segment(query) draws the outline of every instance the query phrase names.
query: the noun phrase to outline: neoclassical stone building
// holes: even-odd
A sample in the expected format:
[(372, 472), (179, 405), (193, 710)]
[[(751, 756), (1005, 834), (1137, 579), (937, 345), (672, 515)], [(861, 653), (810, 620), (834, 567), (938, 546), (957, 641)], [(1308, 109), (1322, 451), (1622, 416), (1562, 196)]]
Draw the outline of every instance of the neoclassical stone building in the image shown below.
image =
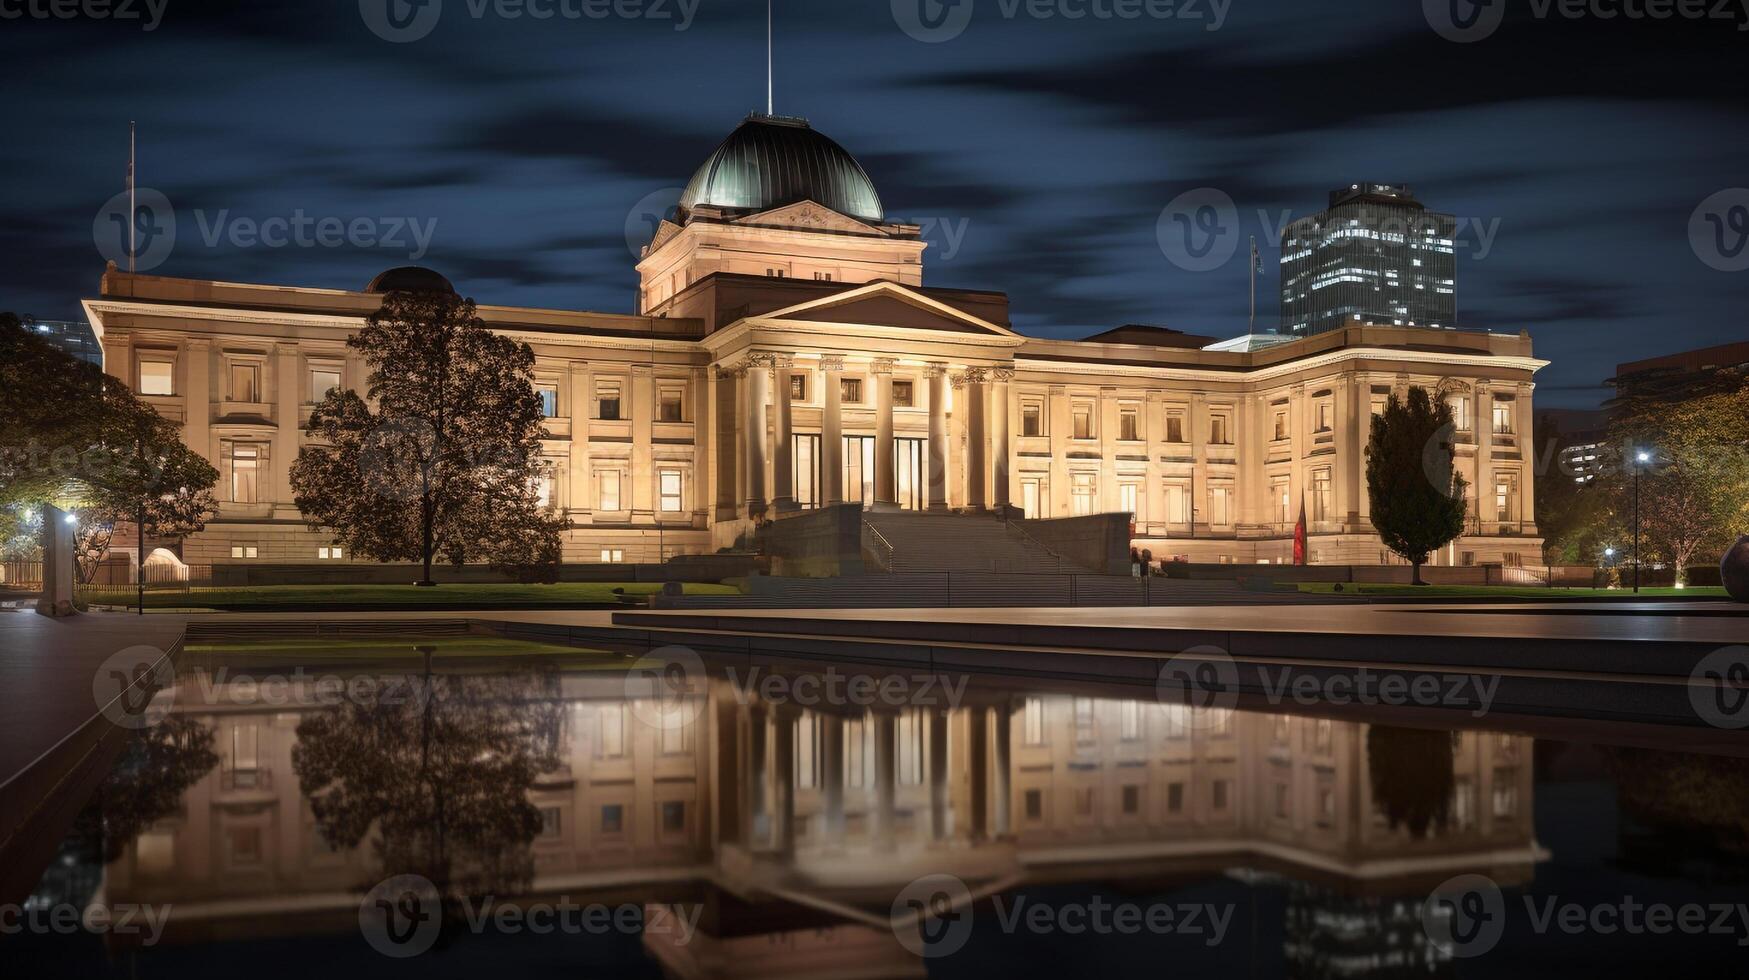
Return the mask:
[[(719, 549), (744, 539), (748, 527), (840, 501), (879, 509), (965, 510), (1048, 518), (1130, 512), (1135, 543), (1162, 558), (1241, 563), (1291, 561), (1293, 528), (1304, 506), (1310, 562), (1375, 564), (1388, 559), (1369, 522), (1364, 473), (1368, 420), (1390, 394), (1415, 384), (1439, 391), (1457, 410), (1460, 466), (1470, 484), (1471, 526), (1437, 564), (1538, 561), (1530, 428), (1536, 359), (1528, 336), (1362, 325), (1305, 338), (1249, 337), (1220, 343), (1161, 327), (1124, 326), (1078, 341), (1031, 339), (1012, 330), (1004, 293), (923, 286), (924, 243), (918, 226), (887, 222), (872, 181), (849, 153), (799, 119), (751, 116), (701, 166), (641, 257), (636, 316), (480, 305), (485, 323), (532, 346), (549, 418), (547, 499), (570, 519), (566, 561), (642, 561)], [(333, 386), (363, 387), (363, 363), (343, 345), (388, 290), (450, 287), (426, 269), (391, 270), (360, 292), (131, 275), (111, 268), (85, 308), (103, 343), (107, 368), (184, 427), (188, 443), (221, 469), (219, 520), (182, 546), (188, 563), (351, 561), (296, 513), (288, 479), (311, 407)]]

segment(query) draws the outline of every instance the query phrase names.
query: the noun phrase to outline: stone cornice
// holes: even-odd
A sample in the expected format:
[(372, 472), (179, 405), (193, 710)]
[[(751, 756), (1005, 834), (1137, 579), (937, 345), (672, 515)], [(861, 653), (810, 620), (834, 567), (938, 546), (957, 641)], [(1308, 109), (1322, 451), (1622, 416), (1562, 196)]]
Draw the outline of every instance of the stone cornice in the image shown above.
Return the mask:
[(1550, 364), (1548, 360), (1514, 355), (1474, 355), (1443, 352), (1410, 351), (1386, 348), (1347, 348), (1311, 357), (1283, 362), (1260, 368), (1233, 370), (1216, 370), (1167, 366), (1121, 365), (1089, 361), (1036, 360), (1016, 354), (1015, 367), (1024, 372), (1102, 375), (1160, 380), (1213, 381), (1248, 384), (1362, 360), (1406, 361), (1418, 365), (1473, 368), (1479, 370), (1515, 369), (1533, 373)]

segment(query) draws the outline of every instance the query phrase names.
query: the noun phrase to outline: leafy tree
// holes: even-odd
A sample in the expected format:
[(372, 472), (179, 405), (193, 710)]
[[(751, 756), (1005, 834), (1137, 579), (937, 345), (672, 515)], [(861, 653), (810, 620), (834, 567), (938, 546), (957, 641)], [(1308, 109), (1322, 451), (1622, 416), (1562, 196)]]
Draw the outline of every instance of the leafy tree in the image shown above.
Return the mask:
[(529, 846), (542, 827), (541, 815), (527, 797), (537, 775), (557, 769), (564, 711), (558, 696), (556, 672), (535, 670), (493, 675), (440, 674), (433, 670), (433, 649), (426, 647), (422, 673), (406, 678), (408, 685), (384, 685), (299, 723), (292, 762), (321, 832), (331, 845), (349, 849), (373, 838), (383, 875), (419, 874), (433, 883), (448, 910), (458, 895), (522, 893), (532, 880), (533, 862)]
[(1371, 520), (1386, 546), (1412, 564), (1414, 584), (1423, 585), (1419, 570), (1430, 554), (1459, 536), (1464, 528), (1466, 482), (1453, 466), (1452, 436), (1455, 428), (1449, 405), (1431, 398), (1425, 388), (1411, 387), (1405, 402), (1392, 395), (1383, 413), (1372, 418), (1366, 468)]
[(1392, 828), (1407, 827), (1414, 839), (1424, 839), (1432, 828), (1444, 829), (1449, 820), (1452, 792), (1455, 784), (1454, 765), (1454, 734), (1448, 731), (1375, 725), (1369, 728), (1367, 736), (1367, 756), (1372, 793)]
[(307, 430), (314, 440), (302, 449), (290, 475), (297, 505), (315, 528), (326, 528), (358, 555), (381, 561), (413, 560), (423, 564), (422, 584), (430, 584), (433, 561), (441, 558), (458, 567), (467, 562), (485, 560), (529, 580), (555, 581), (563, 522), (539, 503), (541, 405), (531, 381), (533, 354), (529, 346), (488, 331), (479, 319), (472, 301), (439, 292), (392, 292), (347, 344), (367, 358), (369, 402), (351, 390), (335, 390), (313, 411)]
[[(1632, 522), (1635, 466), (1640, 468), (1640, 512), (1645, 560), (1666, 562), (1675, 568), (1680, 581), (1686, 569), (1701, 557), (1722, 552), (1739, 534), (1749, 533), (1749, 379), (1721, 376), (1713, 378), (1692, 397), (1681, 399), (1629, 395), (1615, 404), (1611, 422), (1610, 481), (1617, 512)], [(1647, 464), (1637, 464), (1636, 454), (1643, 450), (1652, 457)]]
[(0, 538), (16, 534), (25, 513), (50, 502), (88, 510), (85, 547), (99, 561), (117, 520), (137, 521), (143, 511), (148, 537), (178, 537), (201, 530), (217, 504), (211, 489), (219, 477), (215, 467), (183, 444), (179, 426), (161, 416), (119, 380), (27, 332), (12, 314), (0, 314), (0, 421), (0, 528)]
[(213, 732), (197, 720), (173, 713), (154, 726), (131, 733), (109, 775), (75, 821), (74, 835), (85, 849), (103, 863), (114, 862), (142, 832), (179, 809), (185, 792), (218, 764)]
[[(1606, 547), (1620, 540), (1615, 497), (1604, 483), (1595, 480), (1583, 485), (1576, 482), (1573, 473), (1567, 472), (1557, 458), (1536, 481), (1536, 521), (1545, 541), (1545, 559), (1552, 564), (1596, 564)], [(1552, 417), (1543, 417), (1535, 429), (1551, 445), (1559, 444), (1559, 428)]]

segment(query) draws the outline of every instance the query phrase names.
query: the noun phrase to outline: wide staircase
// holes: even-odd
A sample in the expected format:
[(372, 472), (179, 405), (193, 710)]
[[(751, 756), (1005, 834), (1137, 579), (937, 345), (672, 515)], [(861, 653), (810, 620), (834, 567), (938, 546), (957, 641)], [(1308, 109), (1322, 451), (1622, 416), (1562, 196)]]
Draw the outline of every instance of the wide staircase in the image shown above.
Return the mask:
[(864, 515), (864, 549), (878, 568), (895, 573), (972, 571), (1017, 574), (1083, 574), (1094, 571), (1059, 556), (1012, 523), (991, 515), (961, 514), (937, 514), (901, 511), (897, 512), (869, 512)]

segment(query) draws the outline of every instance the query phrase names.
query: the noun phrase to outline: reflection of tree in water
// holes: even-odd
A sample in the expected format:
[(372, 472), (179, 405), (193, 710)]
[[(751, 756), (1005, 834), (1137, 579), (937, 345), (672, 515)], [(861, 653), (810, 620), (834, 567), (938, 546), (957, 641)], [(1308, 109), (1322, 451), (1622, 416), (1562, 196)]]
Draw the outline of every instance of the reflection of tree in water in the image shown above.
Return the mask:
[(212, 731), (195, 719), (172, 714), (154, 726), (130, 733), (109, 773), (74, 820), (74, 825), (39, 888), (57, 891), (56, 900), (82, 905), (94, 892), (101, 875), (100, 867), (119, 859), (129, 845), (154, 824), (180, 810), (184, 793), (218, 764)]
[(423, 673), (377, 685), (372, 693), (301, 721), (292, 763), (322, 834), (334, 847), (357, 847), (374, 830), (382, 877), (417, 873), (434, 883), (449, 910), (459, 895), (514, 894), (528, 886), (533, 870), (530, 844), (541, 828), (541, 816), (526, 795), (538, 775), (556, 768), (562, 713), (552, 671), (491, 675), (452, 675), (433, 672), (431, 648), (426, 648)]
[(1415, 839), (1425, 838), (1432, 827), (1443, 829), (1448, 823), (1455, 779), (1454, 772), (1455, 734), (1449, 731), (1402, 728), (1374, 724), (1368, 731), (1367, 750), (1373, 797), (1385, 815), (1392, 829), (1406, 826)]
[(1749, 760), (1630, 747), (1599, 747), (1607, 768), (1615, 779), (1622, 811), (1645, 828), (1668, 833), (1672, 844), (1688, 850), (1711, 850), (1749, 861)]

